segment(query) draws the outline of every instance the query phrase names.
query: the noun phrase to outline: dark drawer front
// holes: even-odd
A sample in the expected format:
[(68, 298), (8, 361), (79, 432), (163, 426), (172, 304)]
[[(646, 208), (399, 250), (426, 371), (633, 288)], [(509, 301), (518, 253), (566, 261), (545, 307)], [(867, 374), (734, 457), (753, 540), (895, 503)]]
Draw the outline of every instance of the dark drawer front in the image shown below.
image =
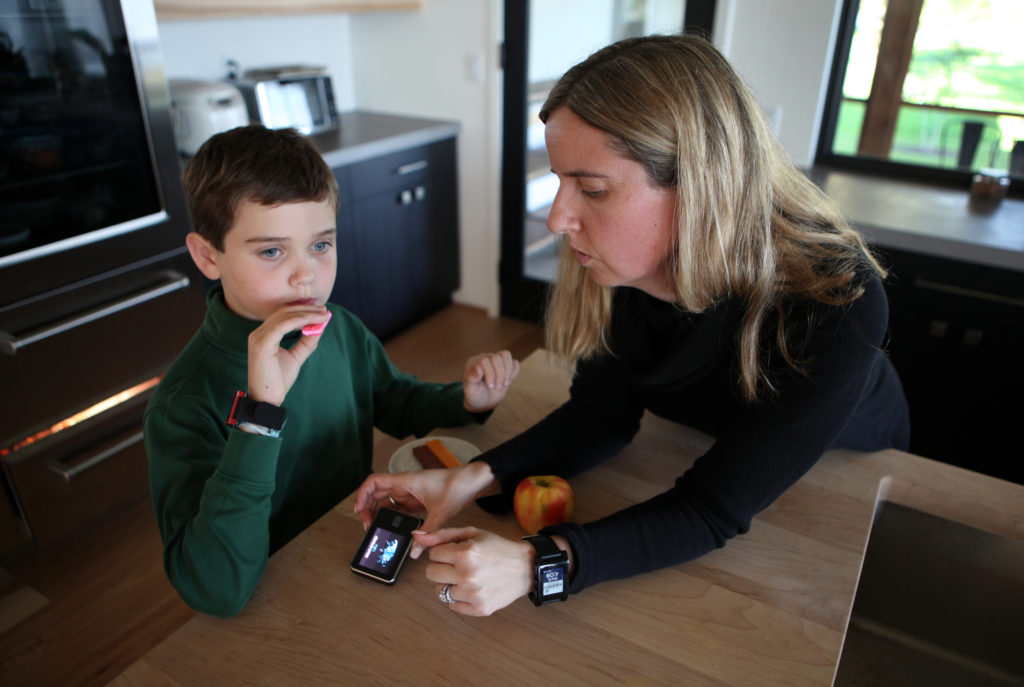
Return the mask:
[(9, 487), (4, 477), (0, 474), (0, 557), (17, 548), (29, 538), (15, 505), (9, 495)]
[(407, 186), (411, 187), (442, 171), (454, 168), (455, 162), (455, 138), (450, 138), (423, 146), (406, 150), (350, 165), (350, 187), (353, 199), (359, 199), (385, 190)]
[(6, 456), (5, 467), (35, 539), (41, 544), (52, 542), (122, 503), (143, 496), (148, 488), (147, 461), (142, 440), (142, 417), (151, 389), (102, 414), (59, 432)]
[(11, 312), (0, 315), (0, 328), (8, 338), (5, 345), (18, 347), (14, 353), (0, 352), (0, 406), (0, 450), (152, 376), (161, 375), (197, 330), (205, 313), (204, 287), (187, 254), (173, 261), (135, 270), (70, 294), (61, 294), (26, 308), (24, 312)]

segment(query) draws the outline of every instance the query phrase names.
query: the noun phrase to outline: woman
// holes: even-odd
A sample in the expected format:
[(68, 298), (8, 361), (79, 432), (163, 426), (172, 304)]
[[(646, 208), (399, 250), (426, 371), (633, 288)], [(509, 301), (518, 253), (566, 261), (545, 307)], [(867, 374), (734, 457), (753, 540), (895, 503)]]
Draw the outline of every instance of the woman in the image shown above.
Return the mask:
[(721, 55), (707, 41), (691, 36), (656, 36), (623, 40), (599, 51), (561, 77), (541, 111), (550, 163), (560, 183), (548, 220), (549, 230), (562, 235), (560, 271), (546, 313), (546, 347), (575, 366), (570, 400), (528, 431), (455, 470), (372, 476), (358, 490), (356, 508), (366, 523), (379, 500), (391, 497), (405, 510), (426, 509), (425, 532), (416, 535), (417, 552), (431, 546), (427, 574), (455, 612), (486, 616), (534, 589), (532, 545), (472, 529), (437, 529), (474, 498), (488, 511), (507, 511), (518, 480), (533, 474), (573, 475), (621, 450), (634, 436), (645, 411), (703, 430), (717, 440), (665, 493), (590, 524), (567, 523), (541, 531), (569, 556), (571, 594), (607, 579), (625, 577), (694, 559), (748, 530), (751, 519), (795, 482), (832, 446), (870, 451), (908, 445), (908, 411), (897, 375), (881, 349), (889, 312), (880, 280), (886, 273), (828, 199), (787, 161), (750, 93)]

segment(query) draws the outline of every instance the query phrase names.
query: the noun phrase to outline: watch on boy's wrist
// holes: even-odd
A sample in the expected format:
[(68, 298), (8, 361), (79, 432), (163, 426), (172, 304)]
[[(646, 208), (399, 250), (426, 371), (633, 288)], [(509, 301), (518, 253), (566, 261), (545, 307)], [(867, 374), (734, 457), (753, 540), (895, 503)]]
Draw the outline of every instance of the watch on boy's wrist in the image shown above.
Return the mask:
[(253, 425), (277, 432), (283, 428), (286, 421), (286, 412), (285, 408), (264, 402), (258, 402), (248, 398), (245, 391), (237, 391), (226, 423), (233, 427), (243, 424)]
[(539, 606), (556, 601), (564, 601), (568, 598), (569, 575), (568, 554), (557, 546), (549, 535), (530, 535), (522, 538), (534, 546), (536, 553), (534, 560), (534, 587), (528, 596), (535, 606)]

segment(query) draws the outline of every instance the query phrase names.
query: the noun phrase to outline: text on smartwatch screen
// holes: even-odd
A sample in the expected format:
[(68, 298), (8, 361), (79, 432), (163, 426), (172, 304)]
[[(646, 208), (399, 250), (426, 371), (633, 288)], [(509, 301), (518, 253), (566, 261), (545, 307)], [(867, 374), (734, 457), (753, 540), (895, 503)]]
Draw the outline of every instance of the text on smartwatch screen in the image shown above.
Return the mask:
[(565, 582), (564, 577), (564, 567), (552, 567), (541, 571), (542, 583), (541, 593), (543, 597), (560, 594), (563, 592)]

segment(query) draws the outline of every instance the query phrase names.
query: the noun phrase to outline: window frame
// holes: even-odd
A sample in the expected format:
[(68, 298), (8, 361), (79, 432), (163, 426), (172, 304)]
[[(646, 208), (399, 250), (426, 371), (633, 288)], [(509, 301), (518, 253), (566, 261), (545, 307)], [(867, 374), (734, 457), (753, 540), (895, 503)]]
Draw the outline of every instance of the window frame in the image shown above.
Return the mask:
[[(874, 158), (838, 154), (832, 151), (843, 94), (843, 86), (860, 4), (860, 0), (843, 0), (819, 133), (815, 158), (815, 165), (876, 176), (915, 181), (933, 185), (968, 189), (974, 172), (954, 169), (931, 167)], [(1024, 180), (1011, 177), (1008, 195), (1016, 197), (1024, 197)]]

